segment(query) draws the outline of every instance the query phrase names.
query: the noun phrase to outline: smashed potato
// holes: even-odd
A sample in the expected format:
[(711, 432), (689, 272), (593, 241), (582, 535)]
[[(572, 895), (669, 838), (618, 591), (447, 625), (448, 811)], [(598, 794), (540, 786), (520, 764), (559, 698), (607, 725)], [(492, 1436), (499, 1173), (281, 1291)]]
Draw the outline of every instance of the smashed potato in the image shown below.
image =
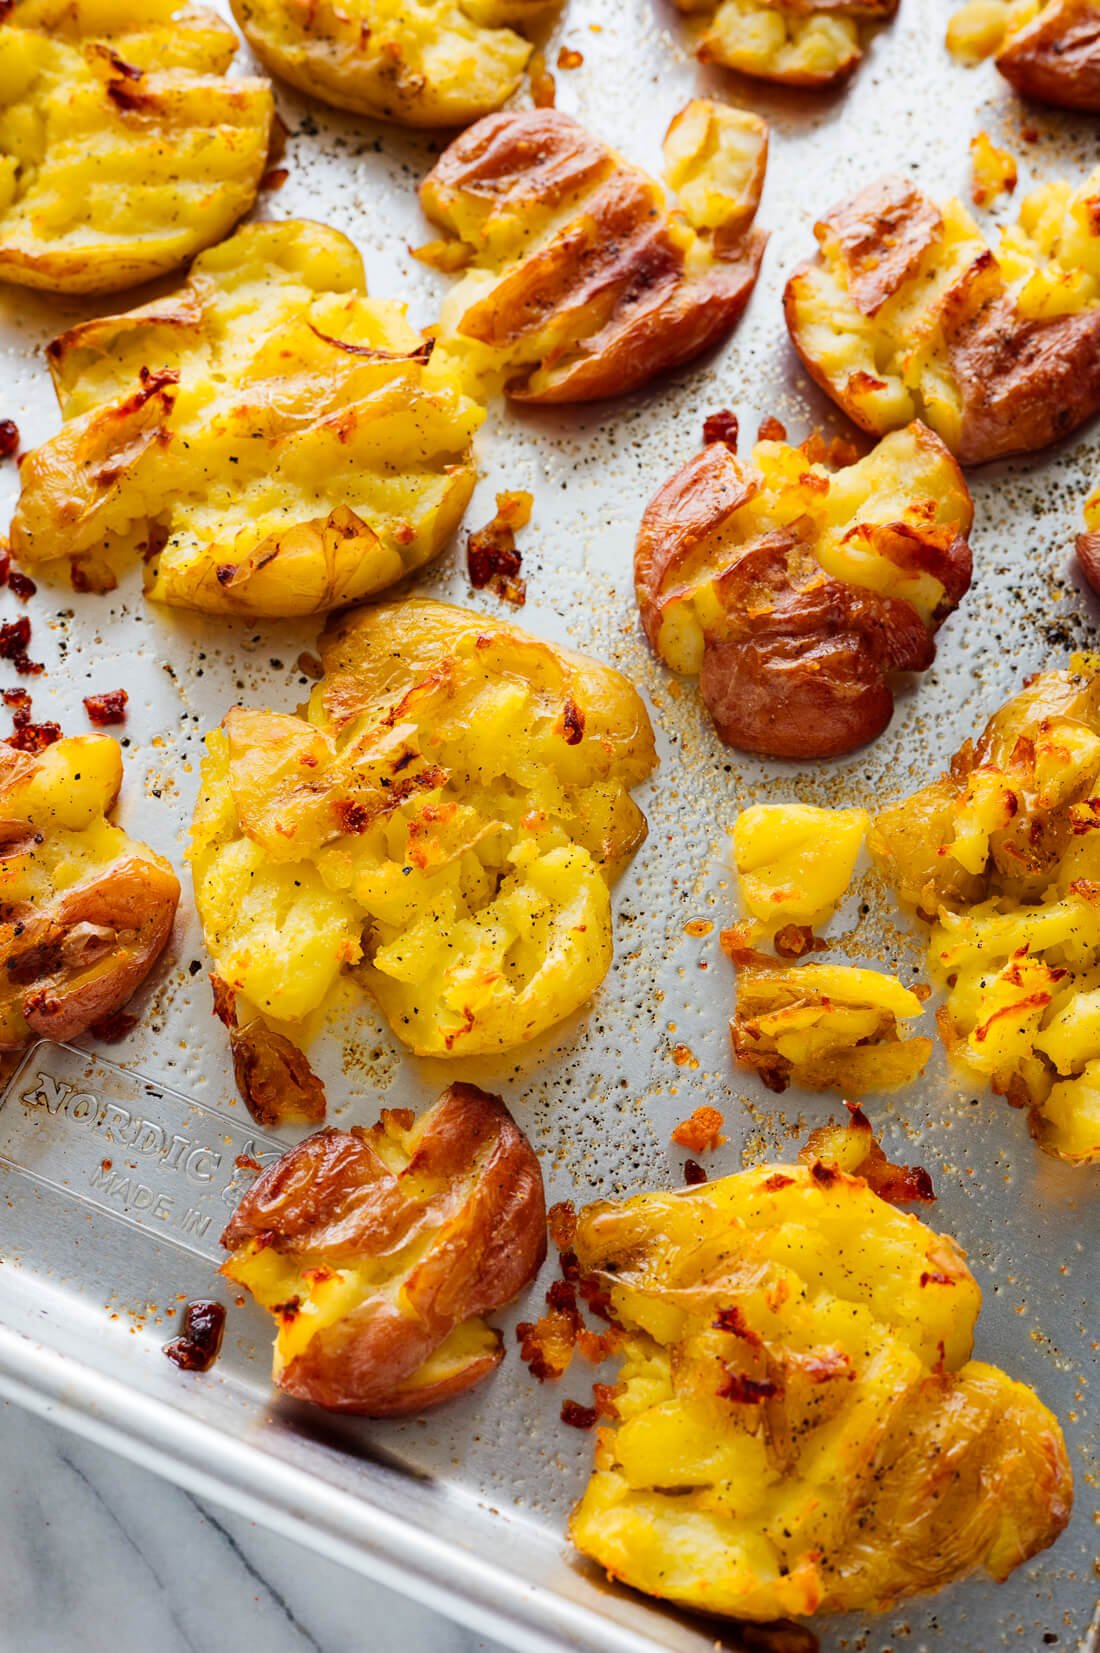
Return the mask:
[(525, 32), (558, 10), (559, 0), (418, 0), (414, 6), (393, 0), (236, 0), (231, 0), (233, 13), (253, 49), (271, 72), (328, 104), (374, 118), (416, 127), (464, 126), (501, 106), (516, 91), (533, 49)]
[(1024, 96), (1059, 107), (1100, 112), (1100, 7), (1095, 0), (984, 0), (968, 0), (952, 17), (947, 30), (947, 46), (957, 58), (971, 66), (992, 55), (1001, 74)]
[(992, 716), (977, 743), (965, 742), (944, 776), (874, 819), (870, 850), (902, 900), (930, 924), (928, 963), (933, 979), (947, 991), (940, 1022), (950, 1054), (964, 1069), (1030, 1112), (1032, 1130), (1041, 1148), (1080, 1164), (1100, 1159), (1100, 788), (1100, 658), (1077, 656), (1070, 669), (1040, 674)]
[(869, 814), (863, 809), (833, 810), (798, 804), (752, 805), (739, 813), (732, 832), (734, 865), (742, 904), (752, 918), (769, 928), (791, 923), (815, 927), (831, 916), (847, 891), (870, 824)]
[(652, 647), (674, 671), (699, 677), (702, 697), (722, 741), (741, 749), (781, 758), (827, 757), (846, 753), (882, 733), (893, 713), (890, 673), (926, 669), (935, 657), (934, 633), (970, 586), (972, 503), (958, 466), (939, 438), (918, 422), (885, 437), (867, 457), (834, 468), (817, 456), (820, 439), (795, 447), (776, 440), (759, 441), (745, 464), (724, 440), (710, 443), (663, 485), (645, 510), (635, 546), (635, 589), (644, 628)]
[(699, 58), (759, 79), (798, 87), (821, 88), (835, 84), (850, 74), (861, 61), (869, 31), (866, 25), (891, 19), (899, 0), (828, 0), (816, 9), (811, 0), (673, 0), (682, 12), (707, 15), (708, 20), (697, 48)]
[(963, 463), (974, 464), (1043, 447), (1072, 431), (1100, 409), (1100, 167), (1076, 189), (1064, 181), (1041, 186), (1023, 199), (1017, 223), (1003, 229), (994, 254), (966, 208), (955, 198), (939, 207), (907, 179), (889, 175), (828, 212), (815, 227), (820, 254), (792, 275), (785, 290), (785, 314), (792, 340), (810, 375), (862, 429), (882, 434), (919, 418), (933, 428)]
[(494, 1370), (503, 1358), (503, 1339), (483, 1318), (508, 1304), (532, 1281), (546, 1254), (546, 1217), (542, 1176), (537, 1156), (499, 1098), (468, 1084), (452, 1085), (417, 1122), (409, 1110), (386, 1110), (372, 1129), (324, 1130), (295, 1145), (250, 1186), (221, 1239), (232, 1255), (221, 1272), (247, 1289), (278, 1323), (272, 1380), (285, 1392), (328, 1409), (379, 1417), (415, 1413), (466, 1391)]
[(78, 1037), (119, 1010), (145, 980), (169, 940), (181, 890), (169, 863), (107, 820), (123, 780), (119, 742), (105, 735), (63, 737), (33, 756), (0, 742), (0, 1051), (14, 1051), (38, 1036), (66, 1040)]
[[(192, 606), (250, 613), (309, 613), (383, 585), (434, 553), (457, 519), (473, 482), (468, 439), (481, 414), (456, 392), (425, 389), (424, 365), (429, 349), (393, 306), (365, 300), (360, 257), (343, 236), (320, 225), (252, 225), (198, 260), (185, 288), (136, 312), (79, 326), (53, 343), (50, 361), (67, 423), (61, 434), (28, 457), (12, 541), (22, 560), (41, 563), (68, 553), (81, 584), (110, 583), (110, 553), (138, 546), (151, 557), (147, 582), (153, 595)], [(373, 506), (381, 536), (352, 509)], [(316, 475), (328, 472), (332, 485), (319, 492)], [(150, 371), (146, 357), (173, 363)]]
[(191, 851), (198, 911), (219, 978), (281, 1031), (299, 1038), (348, 965), (377, 1001), (395, 1033), (418, 1054), (454, 1057), (508, 1049), (531, 1039), (585, 1004), (607, 973), (613, 953), (609, 886), (645, 836), (645, 820), (629, 793), (655, 765), (652, 729), (640, 696), (618, 672), (505, 624), (434, 601), (367, 608), (334, 624), (320, 642), (325, 675), (302, 718), (236, 708), (209, 738)]
[(721, 341), (736, 324), (753, 289), (767, 237), (751, 227), (763, 177), (768, 129), (755, 115), (696, 99), (674, 121), (666, 138), (666, 163), (677, 184), (682, 211), (671, 210), (663, 187), (560, 111), (550, 108), (506, 112), (484, 119), (453, 141), (420, 187), (424, 212), (452, 238), (432, 256), (466, 270), (444, 303), (436, 338), (441, 361), (458, 363), (478, 397), (501, 390), (517, 401), (540, 403), (583, 401), (626, 393)]
[(22, 491), (12, 526), (11, 551), (26, 566), (69, 559), (77, 587), (111, 588), (117, 557), (139, 551), (146, 557), (146, 593), (157, 601), (210, 612), (275, 617), (322, 613), (379, 591), (437, 555), (458, 525), (476, 481), (470, 442), (484, 415), (444, 369), (428, 375), (431, 346), (407, 323), (401, 305), (367, 298), (361, 256), (345, 236), (321, 224), (289, 221), (253, 224), (198, 259), (184, 288), (130, 313), (82, 323), (53, 342), (48, 353), (65, 423), (60, 433), (29, 454), (21, 470)]
[(898, 1025), (922, 1014), (922, 1000), (893, 977), (871, 969), (821, 963), (787, 965), (736, 944), (728, 949), (737, 971), (737, 1003), (730, 1029), (734, 1057), (740, 1066), (756, 1072), (768, 1089), (781, 1093), (792, 1083), (811, 1091), (838, 1090), (857, 1097), (871, 1091), (890, 1091), (906, 1085), (924, 1069), (932, 1050), (932, 1040), (922, 1037), (903, 1038)]
[(213, 12), (167, 0), (153, 0), (137, 9), (121, 0), (8, 0), (0, 9), (0, 280), (69, 293), (110, 293), (176, 269), (196, 252), (223, 239), (253, 203), (266, 166), (274, 115), (272, 90), (264, 79), (226, 76), (238, 39)]
[(984, 1569), (999, 1579), (1055, 1540), (1069, 1520), (1072, 1478), (1059, 1424), (1031, 1389), (970, 1356), (981, 1296), (958, 1245), (878, 1198), (863, 1180), (824, 1166), (767, 1165), (694, 1188), (590, 1205), (580, 1213), (574, 1246), (581, 1270), (608, 1294), (611, 1315), (624, 1329), (614, 1422), (598, 1429), (594, 1475), (570, 1522), (572, 1541), (616, 1578), (650, 1594), (702, 1611), (760, 1620), (823, 1612), (881, 1609)]

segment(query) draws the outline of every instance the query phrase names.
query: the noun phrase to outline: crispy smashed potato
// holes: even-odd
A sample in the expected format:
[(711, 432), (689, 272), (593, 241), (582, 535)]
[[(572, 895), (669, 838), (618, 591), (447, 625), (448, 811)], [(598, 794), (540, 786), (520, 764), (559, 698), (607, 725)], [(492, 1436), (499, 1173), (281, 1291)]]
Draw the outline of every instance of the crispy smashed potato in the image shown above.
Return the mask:
[(761, 1620), (820, 1612), (881, 1609), (984, 1569), (999, 1580), (1055, 1539), (1069, 1520), (1072, 1476), (1058, 1422), (1031, 1389), (969, 1356), (982, 1297), (957, 1244), (876, 1197), (864, 1180), (820, 1166), (767, 1165), (696, 1188), (591, 1205), (580, 1213), (575, 1244), (579, 1265), (609, 1293), (611, 1314), (625, 1329), (613, 1422), (598, 1431), (594, 1475), (570, 1522), (572, 1541), (616, 1578), (650, 1594), (707, 1612)]
[(832, 1121), (812, 1131), (805, 1146), (799, 1150), (799, 1159), (810, 1165), (816, 1164), (862, 1178), (876, 1195), (892, 1204), (935, 1203), (936, 1198), (929, 1173), (922, 1167), (901, 1165), (891, 1162), (874, 1136), (870, 1122), (857, 1105), (848, 1102), (849, 1118), (843, 1122)]
[(755, 78), (803, 88), (820, 88), (833, 85), (848, 76), (861, 61), (870, 31), (868, 25), (889, 20), (897, 9), (898, 0), (826, 0), (816, 8), (811, 0), (673, 0), (682, 12), (704, 16), (707, 20), (696, 50), (701, 60), (726, 67)]
[(871, 820), (863, 809), (833, 810), (798, 804), (752, 805), (739, 813), (732, 832), (733, 859), (741, 902), (748, 914), (768, 929), (790, 924), (814, 927), (829, 919), (848, 890)]
[(213, 12), (167, 0), (153, 0), (137, 9), (121, 0), (7, 0), (0, 8), (0, 279), (71, 294), (113, 292), (175, 269), (201, 249), (222, 239), (252, 204), (267, 162), (274, 112), (271, 87), (261, 78), (226, 77), (238, 39)]
[(181, 890), (169, 863), (106, 819), (116, 801), (122, 781), (121, 749), (111, 736), (63, 737), (34, 755), (0, 744), (0, 1051), (16, 1051), (36, 1036), (64, 1040), (78, 1037), (117, 1012), (144, 982), (169, 940)]
[(1100, 112), (1100, 7), (1095, 0), (975, 0), (968, 0), (952, 18), (947, 31), (947, 46), (962, 62), (973, 65), (994, 54), (998, 70), (1023, 96), (1064, 108)]
[(464, 273), (444, 302), (436, 337), (441, 361), (458, 363), (478, 398), (503, 389), (512, 399), (539, 404), (582, 401), (626, 393), (721, 341), (738, 321), (754, 286), (767, 237), (751, 226), (763, 177), (768, 129), (756, 116), (697, 99), (673, 122), (666, 139), (666, 163), (677, 184), (682, 211), (672, 210), (661, 185), (556, 109), (519, 110), (488, 117), (454, 140), (420, 187), (424, 212), (463, 252)]
[(1093, 591), (1100, 595), (1100, 486), (1090, 496), (1085, 505), (1086, 531), (1076, 538), (1076, 554), (1079, 565)]
[(890, 673), (926, 669), (935, 657), (934, 633), (970, 586), (972, 502), (957, 464), (937, 436), (917, 422), (884, 438), (866, 457), (834, 468), (817, 457), (814, 439), (798, 448), (770, 438), (757, 443), (747, 464), (723, 441), (711, 442), (660, 489), (643, 514), (635, 549), (635, 588), (643, 625), (652, 647), (674, 671), (699, 677), (702, 697), (722, 741), (741, 749), (781, 758), (827, 757), (845, 753), (881, 734), (894, 712)]
[(939, 207), (906, 178), (888, 175), (825, 214), (815, 228), (820, 250), (816, 260), (797, 269), (786, 285), (785, 312), (791, 337), (811, 377), (863, 429), (881, 434), (919, 418), (932, 427), (963, 463), (974, 464), (1043, 447), (1071, 432), (1100, 409), (1100, 167), (1076, 189), (1064, 181), (1043, 185), (1023, 198), (1017, 223), (1004, 228), (995, 254), (965, 207), (955, 198)]
[(492, 1372), (503, 1358), (503, 1339), (483, 1318), (508, 1304), (532, 1281), (546, 1254), (546, 1219), (542, 1175), (537, 1156), (500, 1099), (468, 1084), (452, 1085), (416, 1123), (409, 1110), (386, 1110), (372, 1129), (323, 1130), (290, 1149), (250, 1187), (221, 1238), (232, 1255), (221, 1271), (250, 1292), (278, 1323), (272, 1380), (287, 1393), (331, 1410), (386, 1417), (416, 1412), (458, 1395)]
[(782, 1093), (791, 1083), (812, 1091), (835, 1090), (858, 1096), (874, 1091), (890, 1091), (906, 1085), (922, 1071), (932, 1051), (932, 1040), (923, 1037), (903, 1038), (898, 1024), (921, 1015), (922, 1001), (894, 977), (866, 968), (819, 963), (785, 965), (761, 953), (735, 945), (728, 950), (737, 970), (737, 1003), (730, 1029), (734, 1056), (739, 1065), (756, 1073), (768, 1089)]
[(978, 741), (963, 744), (946, 775), (875, 818), (869, 848), (902, 899), (931, 925), (927, 960), (933, 979), (947, 991), (940, 1024), (952, 1058), (1016, 1105), (1028, 1106), (1033, 1133), (1042, 1149), (1077, 1164), (1100, 1160), (1100, 779), (1100, 658), (1078, 656), (1070, 669), (1040, 674), (993, 715)]
[(157, 601), (212, 612), (271, 617), (320, 613), (377, 592), (437, 555), (457, 526), (476, 482), (470, 442), (484, 415), (443, 368), (429, 375), (430, 345), (406, 322), (401, 305), (367, 298), (361, 256), (343, 234), (313, 222), (254, 223), (198, 258), (184, 287), (131, 313), (81, 323), (52, 343), (48, 353), (65, 423), (60, 433), (29, 454), (21, 470), (22, 492), (12, 526), (11, 552), (27, 567), (68, 558), (77, 587), (110, 588), (119, 557), (139, 551), (146, 557), (146, 592)]
[(209, 738), (191, 852), (198, 910), (219, 977), (279, 1031), (299, 1038), (348, 965), (374, 996), (396, 1034), (418, 1054), (461, 1056), (507, 1049), (531, 1039), (584, 1005), (600, 984), (613, 957), (609, 886), (645, 836), (645, 819), (629, 795), (655, 765), (652, 730), (641, 698), (618, 672), (506, 624), (425, 599), (365, 609), (333, 625), (320, 644), (325, 673), (302, 717), (236, 708)]
[(231, 0), (233, 13), (253, 49), (271, 72), (328, 104), (374, 118), (416, 127), (461, 127), (500, 107), (517, 90), (533, 48), (525, 33), (555, 13), (561, 0), (420, 0), (414, 5), (384, 0)]
[(995, 145), (987, 132), (981, 131), (970, 141), (971, 169), (971, 196), (976, 206), (986, 207), (1004, 193), (1013, 193), (1018, 181), (1017, 162), (1010, 152)]

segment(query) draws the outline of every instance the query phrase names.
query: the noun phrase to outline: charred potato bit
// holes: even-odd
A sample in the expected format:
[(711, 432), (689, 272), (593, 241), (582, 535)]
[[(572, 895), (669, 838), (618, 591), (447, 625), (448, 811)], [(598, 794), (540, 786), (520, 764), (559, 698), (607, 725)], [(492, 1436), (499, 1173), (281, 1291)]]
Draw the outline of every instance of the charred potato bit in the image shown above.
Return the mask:
[(581, 1211), (576, 1240), (578, 1264), (610, 1294), (610, 1312), (625, 1330), (613, 1422), (598, 1431), (594, 1475), (571, 1521), (572, 1541), (616, 1578), (648, 1593), (699, 1610), (749, 1619), (885, 1608), (983, 1568), (999, 1580), (1055, 1539), (1069, 1520), (1072, 1478), (1059, 1425), (1032, 1390), (970, 1356), (981, 1294), (956, 1243), (879, 1199), (862, 1179), (819, 1165), (767, 1165), (691, 1189), (593, 1205)]
[(645, 836), (645, 819), (629, 795), (655, 765), (652, 729), (640, 697), (618, 672), (510, 626), (428, 600), (368, 608), (333, 625), (321, 641), (325, 678), (314, 690), (304, 718), (236, 708), (209, 740), (191, 850), (198, 910), (221, 979), (291, 1037), (328, 998), (343, 967), (354, 964), (397, 1035), (418, 1054), (462, 1056), (508, 1049), (531, 1039), (585, 1004), (605, 976), (613, 955), (609, 886)]
[(751, 227), (763, 176), (767, 134), (763, 122), (743, 112), (696, 99), (674, 122), (666, 138), (666, 156), (683, 210), (672, 210), (663, 187), (556, 109), (513, 111), (488, 117), (453, 141), (420, 188), (423, 209), (462, 249), (466, 272), (445, 300), (436, 339), (442, 360), (460, 365), (478, 396), (503, 389), (515, 400), (536, 403), (577, 402), (626, 393), (721, 341), (738, 321), (754, 286), (767, 237)]
[(1100, 4), (1095, 0), (993, 0), (969, 0), (952, 18), (947, 31), (947, 46), (958, 59), (972, 65), (993, 54), (1000, 73), (1025, 97), (1068, 109), (1100, 112)]
[(15, 1051), (37, 1036), (69, 1041), (118, 1012), (145, 980), (168, 942), (181, 890), (169, 863), (107, 820), (122, 783), (122, 764), (119, 743), (106, 735), (63, 737), (32, 756), (0, 742), (0, 1051)]
[(457, 1083), (415, 1123), (409, 1110), (386, 1110), (372, 1129), (322, 1130), (289, 1150), (250, 1187), (221, 1238), (231, 1255), (221, 1272), (247, 1289), (277, 1320), (273, 1380), (284, 1392), (331, 1410), (387, 1417), (417, 1412), (464, 1392), (494, 1370), (503, 1357), (503, 1340), (483, 1318), (506, 1305), (531, 1283), (546, 1254), (546, 1217), (541, 1169), (536, 1155), (500, 1100), (471, 1085)]
[(517, 90), (533, 49), (527, 33), (557, 12), (559, 0), (417, 0), (417, 4), (398, 4), (390, 0), (231, 0), (233, 13), (253, 49), (271, 72), (328, 104), (374, 118), (415, 127), (460, 127), (500, 107)]
[(722, 740), (743, 750), (784, 758), (828, 757), (846, 753), (880, 734), (893, 714), (892, 672), (927, 669), (935, 657), (934, 633), (969, 587), (971, 502), (959, 468), (939, 438), (919, 422), (886, 436), (868, 456), (835, 470), (780, 440), (758, 441), (747, 464), (723, 441), (711, 442), (660, 489), (643, 514), (635, 549), (635, 586), (642, 622), (652, 647), (674, 671), (700, 677), (700, 692)]
[(797, 804), (783, 805), (753, 805), (741, 812), (733, 828), (733, 857), (741, 903), (749, 915), (768, 929), (790, 924), (813, 927), (830, 918), (847, 891), (871, 821), (863, 809), (832, 810)]
[(867, 968), (815, 963), (788, 966), (748, 949), (735, 948), (730, 952), (737, 971), (737, 1004), (730, 1031), (735, 1059), (742, 1067), (756, 1072), (767, 1088), (781, 1093), (791, 1083), (812, 1091), (835, 1090), (858, 1096), (874, 1091), (890, 1091), (906, 1085), (922, 1071), (932, 1051), (932, 1040), (923, 1037), (903, 1038), (898, 1024), (921, 1015), (923, 1002), (895, 978)]
[(1100, 659), (1078, 656), (1070, 669), (1040, 674), (993, 715), (977, 743), (965, 742), (946, 775), (875, 818), (870, 850), (902, 899), (929, 923), (929, 972), (947, 992), (940, 1024), (951, 1055), (967, 1073), (983, 1079), (1015, 1105), (1028, 1106), (1033, 1134), (1046, 1151), (1078, 1164), (1100, 1161), (1100, 773)]
[(1096, 488), (1086, 502), (1085, 512), (1086, 531), (1076, 539), (1076, 552), (1080, 567), (1093, 591), (1100, 595), (1100, 488)]
[(274, 113), (272, 90), (264, 79), (226, 76), (239, 41), (213, 12), (167, 0), (152, 0), (138, 8), (119, 0), (8, 0), (0, 9), (0, 279), (70, 294), (114, 292), (177, 268), (197, 252), (223, 238), (252, 204), (266, 165)]
[(798, 269), (786, 284), (785, 311), (792, 340), (813, 380), (863, 429), (881, 434), (921, 417), (966, 465), (1042, 448), (1072, 431), (1100, 409), (1100, 172), (1099, 168), (1075, 190), (1065, 181), (1046, 184), (1023, 198), (1018, 222), (1001, 231), (999, 249), (994, 254), (965, 207), (955, 198), (939, 207), (906, 178), (887, 176), (827, 213), (814, 229), (821, 249), (816, 260)]
[(892, 1204), (935, 1203), (936, 1198), (929, 1173), (922, 1167), (898, 1165), (891, 1162), (874, 1136), (871, 1124), (858, 1106), (848, 1102), (849, 1117), (846, 1122), (831, 1122), (812, 1131), (804, 1148), (799, 1150), (799, 1159), (811, 1166), (815, 1164), (863, 1178), (876, 1195)]
[(456, 529), (475, 482), (470, 442), (483, 414), (446, 370), (430, 369), (431, 346), (406, 322), (402, 306), (366, 297), (361, 256), (343, 235), (320, 224), (292, 221), (251, 225), (198, 259), (185, 286), (137, 310), (77, 325), (48, 348), (65, 424), (60, 433), (28, 456), (21, 470), (22, 493), (12, 527), (12, 553), (27, 566), (70, 558), (76, 585), (110, 587), (118, 554), (141, 551), (146, 558), (146, 590), (155, 600), (210, 612), (269, 617), (315, 614), (375, 593), (435, 556)]
[(803, 88), (820, 88), (833, 85), (848, 76), (861, 61), (871, 24), (889, 20), (897, 9), (897, 0), (826, 0), (816, 7), (811, 0), (673, 0), (679, 10), (707, 19), (696, 51), (701, 60), (726, 67), (755, 78)]

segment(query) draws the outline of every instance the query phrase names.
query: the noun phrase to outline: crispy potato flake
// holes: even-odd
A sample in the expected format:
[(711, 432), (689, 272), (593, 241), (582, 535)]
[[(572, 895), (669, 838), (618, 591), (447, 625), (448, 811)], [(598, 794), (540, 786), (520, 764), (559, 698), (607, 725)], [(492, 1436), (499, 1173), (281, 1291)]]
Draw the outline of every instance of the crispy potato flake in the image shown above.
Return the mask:
[(830, 211), (815, 225), (819, 256), (793, 273), (785, 290), (785, 312), (790, 335), (810, 375), (859, 426), (880, 435), (920, 417), (966, 465), (1045, 447), (1089, 419), (1100, 407), (1100, 167), (1078, 187), (1057, 180), (1032, 191), (1021, 203), (1018, 221), (1003, 229), (994, 253), (964, 206), (955, 198), (938, 207), (907, 179), (888, 175)]
[(353, 965), (398, 1036), (417, 1053), (458, 1057), (522, 1045), (583, 1005), (602, 981), (612, 958), (610, 885), (644, 837), (646, 821), (629, 796), (655, 764), (652, 730), (641, 698), (618, 672), (500, 622), (429, 600), (368, 608), (334, 623), (320, 643), (325, 672), (303, 717), (236, 708), (209, 738), (191, 851), (198, 911), (219, 976), (282, 1033), (301, 1039), (309, 1017), (328, 1000), (344, 967)]
[(28, 565), (70, 560), (75, 584), (111, 586), (119, 555), (145, 553), (147, 594), (160, 602), (212, 612), (275, 617), (320, 613), (375, 593), (435, 556), (455, 531), (475, 484), (471, 442), (484, 411), (462, 393), (454, 376), (430, 362), (431, 345), (409, 325), (400, 306), (367, 298), (361, 257), (343, 234), (316, 223), (289, 221), (250, 225), (197, 260), (184, 287), (131, 313), (84, 322), (53, 342), (48, 353), (65, 423), (59, 434), (28, 455), (21, 471), (22, 492), (12, 527), (12, 553)]
[(903, 901), (930, 924), (928, 959), (931, 976), (947, 993), (940, 1024), (954, 1061), (1011, 1101), (1029, 1107), (1033, 1134), (1044, 1150), (1078, 1164), (1100, 1161), (1100, 785), (1100, 660), (1077, 656), (1070, 669), (1041, 673), (993, 715), (976, 744), (965, 742), (945, 775), (875, 818), (869, 848)]
[(288, 1393), (331, 1410), (387, 1417), (417, 1412), (471, 1388), (503, 1359), (503, 1340), (484, 1318), (513, 1300), (532, 1281), (546, 1254), (546, 1219), (541, 1168), (536, 1155), (501, 1101), (470, 1084), (453, 1084), (417, 1122), (404, 1110), (386, 1110), (372, 1129), (323, 1130), (290, 1149), (249, 1188), (221, 1238), (232, 1255), (221, 1272), (244, 1287), (277, 1318), (273, 1381)]
[(151, 0), (137, 9), (118, 0), (11, 0), (0, 12), (0, 279), (71, 294), (113, 292), (174, 270), (198, 251), (221, 240), (252, 204), (266, 166), (274, 114), (272, 90), (264, 79), (226, 76), (239, 42), (214, 12), (168, 0)]
[(726, 439), (711, 442), (664, 484), (644, 511), (635, 547), (635, 589), (643, 625), (652, 647), (674, 671), (700, 678), (700, 692), (722, 740), (741, 749), (787, 759), (844, 754), (880, 734), (894, 712), (891, 673), (926, 669), (935, 657), (934, 633), (969, 587), (971, 502), (961, 471), (941, 441), (924, 425), (914, 423), (885, 437), (864, 459), (842, 456), (811, 440), (797, 448), (771, 437), (757, 443), (748, 462), (739, 460)]
[(908, 1084), (927, 1065), (933, 1042), (926, 1037), (903, 1038), (899, 1025), (922, 1014), (922, 1000), (893, 977), (867, 968), (822, 963), (786, 964), (736, 944), (728, 949), (737, 972), (737, 1003), (730, 1029), (734, 1056), (739, 1065), (756, 1072), (767, 1088), (780, 1093), (792, 1083), (813, 1091), (834, 1090), (857, 1096), (873, 1091), (890, 1091)]
[(580, 1213), (576, 1244), (581, 1267), (602, 1283), (624, 1335), (613, 1419), (597, 1432), (595, 1471), (570, 1523), (573, 1542), (619, 1580), (656, 1596), (703, 1611), (759, 1620), (818, 1612), (881, 1609), (984, 1569), (999, 1579), (1054, 1541), (1069, 1520), (1072, 1479), (1059, 1424), (1031, 1389), (970, 1356), (981, 1294), (956, 1243), (880, 1200), (861, 1177), (797, 1165), (767, 1165), (696, 1188), (591, 1205)]
[(271, 72), (331, 105), (375, 118), (415, 127), (461, 127), (502, 106), (517, 88), (532, 51), (529, 31), (553, 17), (561, 0), (418, 0), (414, 5), (392, 0), (231, 0), (233, 13), (251, 46)]
[(178, 880), (167, 861), (108, 821), (122, 782), (121, 750), (116, 740), (103, 734), (59, 738), (33, 754), (0, 742), (0, 1051), (13, 1051), (37, 1037), (72, 1040), (97, 1025), (106, 1026), (146, 979), (169, 940), (180, 892)]
[(696, 51), (700, 59), (763, 80), (804, 88), (820, 88), (834, 85), (849, 75), (861, 61), (873, 24), (890, 20), (897, 7), (897, 0), (827, 0), (816, 8), (811, 0), (673, 0), (680, 10), (706, 19)]
[(1017, 162), (1010, 152), (994, 145), (987, 132), (981, 131), (970, 142), (972, 180), (970, 197), (978, 207), (987, 206), (1002, 194), (1014, 192), (1018, 179)]
[(1096, 112), (1100, 111), (1100, 4), (1093, 0), (1005, 0), (970, 0), (953, 15), (947, 30), (947, 46), (959, 60), (972, 66), (995, 53), (997, 70), (1024, 96), (1061, 107)]
[(767, 127), (755, 115), (696, 99), (674, 121), (666, 138), (666, 164), (683, 210), (672, 210), (663, 187), (558, 110), (516, 110), (485, 118), (453, 141), (421, 185), (420, 196), (426, 215), (466, 252), (458, 261), (467, 271), (444, 302), (436, 338), (440, 361), (457, 364), (478, 397), (502, 390), (518, 401), (541, 403), (583, 401), (625, 393), (719, 342), (736, 325), (754, 286), (766, 238), (752, 227), (766, 160)]
[(689, 1118), (678, 1123), (671, 1132), (671, 1140), (678, 1145), (699, 1152), (714, 1150), (728, 1140), (721, 1130), (725, 1119), (720, 1110), (714, 1107), (705, 1105), (695, 1109)]
[(819, 1181), (823, 1172), (842, 1172), (863, 1178), (876, 1195), (892, 1204), (935, 1203), (936, 1196), (929, 1173), (922, 1167), (896, 1164), (890, 1161), (874, 1136), (871, 1124), (858, 1105), (848, 1102), (849, 1118), (843, 1122), (832, 1121), (812, 1131), (804, 1147), (799, 1150), (799, 1160), (816, 1167)]
[(1086, 531), (1076, 539), (1076, 553), (1079, 565), (1093, 591), (1100, 595), (1100, 488), (1096, 488), (1086, 502), (1085, 512)]

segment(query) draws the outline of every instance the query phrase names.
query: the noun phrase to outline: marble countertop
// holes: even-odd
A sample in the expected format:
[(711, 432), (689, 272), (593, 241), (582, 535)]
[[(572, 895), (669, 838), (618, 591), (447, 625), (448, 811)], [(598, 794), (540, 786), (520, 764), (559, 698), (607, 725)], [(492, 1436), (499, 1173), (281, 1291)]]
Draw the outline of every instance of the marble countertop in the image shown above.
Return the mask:
[(339, 1653), (368, 1644), (372, 1653), (499, 1653), (498, 1646), (445, 1621), (435, 1614), (235, 1515), (209, 1504), (13, 1405), (0, 1403), (0, 1647), (7, 1653), (140, 1653), (218, 1653), (224, 1649), (264, 1649), (264, 1653)]

